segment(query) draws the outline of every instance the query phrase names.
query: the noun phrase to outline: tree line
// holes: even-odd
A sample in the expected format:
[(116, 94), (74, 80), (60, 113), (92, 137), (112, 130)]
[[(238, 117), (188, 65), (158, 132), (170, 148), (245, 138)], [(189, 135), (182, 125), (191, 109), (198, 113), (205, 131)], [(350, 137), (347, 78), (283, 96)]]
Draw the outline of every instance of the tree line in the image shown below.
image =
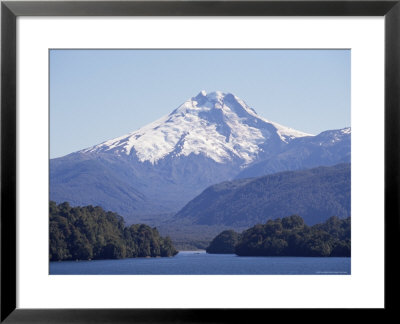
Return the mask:
[(157, 229), (144, 224), (139, 224), (126, 226), (123, 218), (117, 214), (103, 209), (97, 206), (71, 207), (67, 201), (58, 205), (54, 202), (50, 200), (49, 213), (49, 257), (50, 261), (72, 260), (111, 259), (117, 259), (139, 257), (167, 257), (176, 255), (178, 252), (173, 245), (169, 237), (161, 237)]
[(207, 253), (234, 253), (240, 256), (294, 256), (317, 257), (351, 257), (351, 218), (340, 219), (335, 216), (329, 218), (323, 223), (311, 226), (307, 226), (304, 222), (303, 218), (297, 215), (293, 215), (281, 219), (269, 220), (264, 224), (258, 224), (246, 230), (239, 234), (231, 230), (221, 232), (218, 236), (215, 237), (206, 249)]

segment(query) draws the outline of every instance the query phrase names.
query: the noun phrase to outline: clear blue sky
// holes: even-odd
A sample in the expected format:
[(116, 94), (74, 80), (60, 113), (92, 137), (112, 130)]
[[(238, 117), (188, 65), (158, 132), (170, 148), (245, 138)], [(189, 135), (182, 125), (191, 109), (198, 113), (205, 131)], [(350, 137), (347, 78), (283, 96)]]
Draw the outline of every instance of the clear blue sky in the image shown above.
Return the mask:
[(50, 158), (59, 157), (70, 153), (131, 132), (169, 113), (189, 98), (194, 96), (203, 89), (209, 92), (218, 90), (235, 94), (256, 110), (259, 115), (276, 122), (308, 133), (317, 134), (325, 130), (342, 128), (350, 125), (350, 50), (50, 50)]

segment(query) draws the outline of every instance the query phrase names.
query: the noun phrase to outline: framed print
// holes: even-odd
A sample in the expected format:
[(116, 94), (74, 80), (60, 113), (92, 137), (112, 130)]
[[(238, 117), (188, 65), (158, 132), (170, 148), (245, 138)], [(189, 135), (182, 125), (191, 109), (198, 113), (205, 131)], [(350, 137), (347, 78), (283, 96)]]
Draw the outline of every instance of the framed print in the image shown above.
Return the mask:
[(398, 234), (399, 92), (399, 26), (400, 4), (396, 1), (260, 1), (92, 1), (2, 2), (2, 52), (1, 151), (2, 162), (1, 231), (1, 320), (7, 322), (233, 322), (238, 314), (252, 316), (273, 309), (365, 309), (394, 310), (396, 300), (391, 297), (398, 283), (393, 262)]

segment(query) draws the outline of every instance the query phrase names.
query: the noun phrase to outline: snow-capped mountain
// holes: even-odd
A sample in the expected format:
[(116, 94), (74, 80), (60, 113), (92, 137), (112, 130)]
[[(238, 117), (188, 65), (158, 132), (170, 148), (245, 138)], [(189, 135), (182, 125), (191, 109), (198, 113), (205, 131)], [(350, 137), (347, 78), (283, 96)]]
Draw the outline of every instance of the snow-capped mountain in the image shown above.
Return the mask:
[[(68, 201), (73, 205), (98, 205), (117, 212), (133, 221), (137, 215), (175, 212), (210, 185), (235, 178), (238, 174), (253, 166), (266, 161), (275, 161), (279, 156), (279, 162), (272, 168), (274, 172), (288, 169), (284, 153), (293, 150), (298, 153), (304, 147), (307, 152), (314, 149), (316, 141), (322, 141), (321, 148), (335, 140), (334, 145), (312, 155), (314, 166), (321, 165), (318, 160), (318, 154), (325, 154), (338, 147), (345, 141), (337, 134), (313, 136), (267, 120), (260, 116), (241, 99), (230, 93), (201, 91), (197, 96), (190, 98), (168, 115), (131, 133), (50, 161), (50, 199), (60, 202)], [(301, 167), (303, 152), (296, 159), (296, 170)], [(350, 155), (350, 148), (346, 146), (341, 154), (345, 156)], [(350, 134), (344, 134), (346, 138), (350, 138)], [(288, 158), (294, 157), (288, 153)]]
[(341, 163), (351, 163), (351, 128), (344, 128), (344, 129), (324, 131), (316, 136), (310, 137), (297, 138), (292, 141), (279, 153), (267, 159), (254, 163), (240, 172), (236, 177), (236, 179), (262, 176), (267, 174), (271, 174), (276, 172), (298, 170), (320, 166), (332, 166)]
[(224, 163), (238, 160), (247, 165), (255, 161), (269, 142), (287, 143), (296, 138), (310, 135), (269, 121), (261, 117), (241, 99), (230, 93), (212, 92), (208, 94), (202, 90), (198, 95), (189, 99), (171, 113), (148, 125), (131, 133), (81, 151), (81, 153), (104, 152), (113, 153), (117, 155), (135, 155), (140, 162), (149, 162), (156, 165), (161, 159), (192, 155), (202, 155), (213, 160), (218, 163)]

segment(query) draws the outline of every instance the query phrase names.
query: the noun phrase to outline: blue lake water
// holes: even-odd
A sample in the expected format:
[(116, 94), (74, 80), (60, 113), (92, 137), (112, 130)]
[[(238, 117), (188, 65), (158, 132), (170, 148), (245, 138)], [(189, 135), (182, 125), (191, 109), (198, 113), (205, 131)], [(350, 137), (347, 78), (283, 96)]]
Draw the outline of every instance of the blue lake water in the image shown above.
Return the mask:
[(136, 275), (144, 275), (148, 274), (157, 275), (218, 275), (222, 274), (237, 275), (244, 275), (248, 274), (261, 275), (271, 274), (280, 275), (295, 275), (299, 274), (310, 275), (327, 275), (331, 274), (344, 275), (350, 275), (350, 258), (346, 258), (286, 257), (241, 257), (229, 254), (208, 254), (203, 251), (182, 251), (174, 257), (166, 258), (134, 258), (118, 260), (71, 261), (55, 262), (50, 262), (49, 273), (56, 275)]

